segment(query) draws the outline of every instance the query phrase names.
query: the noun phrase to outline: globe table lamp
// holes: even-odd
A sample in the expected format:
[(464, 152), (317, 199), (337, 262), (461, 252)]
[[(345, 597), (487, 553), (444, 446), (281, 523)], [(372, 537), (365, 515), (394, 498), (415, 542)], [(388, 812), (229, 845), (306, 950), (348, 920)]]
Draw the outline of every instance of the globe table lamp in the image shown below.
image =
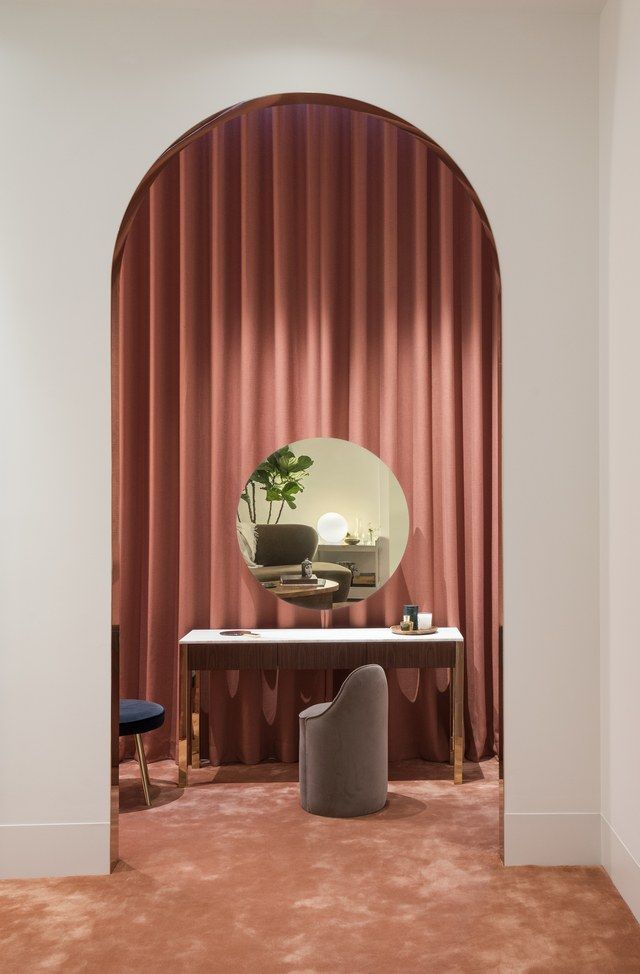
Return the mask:
[(341, 544), (344, 540), (348, 531), (348, 525), (346, 520), (341, 514), (334, 512), (329, 512), (322, 515), (317, 522), (317, 531), (322, 541), (329, 544)]

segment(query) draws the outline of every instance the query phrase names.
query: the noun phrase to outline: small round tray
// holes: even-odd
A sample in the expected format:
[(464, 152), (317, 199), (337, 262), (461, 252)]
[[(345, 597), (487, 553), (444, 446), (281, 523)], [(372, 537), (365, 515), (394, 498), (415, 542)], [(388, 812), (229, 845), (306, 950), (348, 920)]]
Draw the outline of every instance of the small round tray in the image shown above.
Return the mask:
[(427, 629), (409, 630), (402, 630), (399, 625), (389, 627), (394, 634), (410, 636), (434, 634), (438, 632), (438, 627), (433, 626)]

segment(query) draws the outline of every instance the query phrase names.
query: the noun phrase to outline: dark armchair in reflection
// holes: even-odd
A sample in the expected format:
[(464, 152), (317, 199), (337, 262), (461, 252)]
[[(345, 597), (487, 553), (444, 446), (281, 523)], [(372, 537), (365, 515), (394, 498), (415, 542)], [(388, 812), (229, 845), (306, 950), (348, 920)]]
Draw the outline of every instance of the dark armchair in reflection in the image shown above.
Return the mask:
[(318, 543), (318, 534), (314, 528), (303, 524), (257, 524), (256, 529), (257, 540), (255, 560), (258, 567), (251, 567), (250, 571), (259, 582), (278, 581), (283, 574), (299, 574), (302, 561), (307, 558), (312, 561), (313, 571), (318, 577), (337, 582), (338, 588), (333, 597), (334, 604), (347, 601), (352, 578), (351, 571), (346, 567), (329, 562), (313, 561)]

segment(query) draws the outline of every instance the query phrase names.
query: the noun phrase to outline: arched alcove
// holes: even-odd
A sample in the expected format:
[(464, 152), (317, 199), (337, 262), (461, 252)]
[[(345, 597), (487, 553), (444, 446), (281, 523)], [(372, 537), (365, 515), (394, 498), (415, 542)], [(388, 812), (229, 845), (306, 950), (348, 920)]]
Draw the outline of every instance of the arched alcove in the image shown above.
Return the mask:
[[(321, 620), (251, 588), (239, 560), (234, 528), (237, 499), (246, 473), (269, 452), (284, 443), (321, 435), (350, 440), (379, 455), (397, 477), (410, 503), (410, 539), (399, 567), (384, 589), (364, 603), (334, 611), (333, 626), (391, 625), (407, 600), (433, 609), (436, 623), (460, 626), (467, 640), (467, 754), (475, 760), (496, 750), (498, 735), (498, 642), (501, 607), (500, 514), (500, 280), (495, 243), (485, 212), (467, 178), (442, 148), (414, 126), (374, 106), (333, 95), (298, 93), (265, 97), (224, 110), (191, 129), (158, 158), (137, 189), (121, 223), (113, 260), (114, 627), (120, 638), (121, 679), (128, 695), (159, 699), (168, 711), (165, 736), (157, 735), (151, 757), (169, 755), (175, 747), (177, 640), (189, 628), (236, 626), (314, 626)], [(212, 675), (202, 686), (203, 750), (215, 761), (295, 760), (296, 710), (326, 695), (324, 672), (254, 672)], [(389, 674), (391, 756), (448, 759), (448, 678), (438, 671), (394, 671)]]

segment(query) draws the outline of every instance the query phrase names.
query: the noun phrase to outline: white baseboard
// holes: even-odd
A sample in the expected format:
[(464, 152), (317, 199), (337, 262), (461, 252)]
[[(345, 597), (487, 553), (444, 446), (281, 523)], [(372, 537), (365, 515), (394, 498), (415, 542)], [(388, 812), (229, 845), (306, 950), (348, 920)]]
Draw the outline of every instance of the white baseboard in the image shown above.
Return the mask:
[(602, 864), (616, 887), (636, 918), (640, 923), (640, 865), (603, 815), (601, 819), (601, 834)]
[(601, 865), (601, 817), (599, 813), (570, 813), (504, 813), (504, 860), (506, 866), (527, 865), (550, 866), (571, 865)]
[(0, 879), (107, 874), (110, 870), (110, 823), (44, 823), (24, 825), (20, 824), (0, 825)]

